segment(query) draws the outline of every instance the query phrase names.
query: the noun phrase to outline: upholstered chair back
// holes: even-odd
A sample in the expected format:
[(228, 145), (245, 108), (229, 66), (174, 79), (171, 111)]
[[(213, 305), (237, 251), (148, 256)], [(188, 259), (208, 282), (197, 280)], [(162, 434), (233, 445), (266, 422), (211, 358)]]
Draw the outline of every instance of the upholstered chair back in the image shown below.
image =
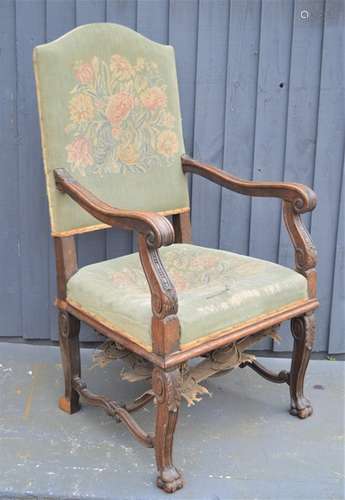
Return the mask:
[(177, 212), (189, 205), (187, 183), (182, 171), (180, 158), (184, 151), (174, 53), (173, 47), (155, 43), (123, 26), (107, 23), (99, 23), (79, 27), (53, 42), (38, 46), (34, 51), (34, 61), (40, 117), (42, 144), (52, 230), (53, 234), (71, 233), (96, 228), (102, 225), (67, 196), (56, 190), (53, 171), (57, 168), (65, 168), (83, 185), (104, 201), (117, 208), (157, 211), (167, 213)]

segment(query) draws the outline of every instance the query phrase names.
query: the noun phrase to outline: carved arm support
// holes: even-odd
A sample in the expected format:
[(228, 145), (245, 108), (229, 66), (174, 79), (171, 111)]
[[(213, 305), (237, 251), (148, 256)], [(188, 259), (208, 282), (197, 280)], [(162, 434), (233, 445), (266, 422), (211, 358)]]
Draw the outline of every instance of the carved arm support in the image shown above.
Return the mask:
[(176, 291), (165, 269), (158, 252), (158, 247), (170, 245), (174, 242), (174, 230), (168, 219), (154, 212), (127, 210), (115, 208), (99, 199), (95, 195), (85, 188), (64, 169), (56, 169), (54, 172), (57, 189), (62, 192), (67, 194), (82, 207), (97, 219), (111, 226), (139, 232), (139, 254), (143, 269), (146, 276), (151, 293), (152, 313), (153, 311), (152, 327), (153, 347), (155, 351), (161, 354), (165, 354), (169, 351), (178, 348), (179, 340), (179, 322), (176, 315), (178, 307)]
[(315, 268), (317, 255), (309, 234), (305, 228), (301, 219), (300, 214), (313, 210), (316, 206), (317, 200), (316, 195), (313, 190), (306, 186), (298, 183), (274, 182), (261, 182), (245, 180), (237, 177), (207, 164), (204, 164), (186, 156), (182, 156), (182, 167), (184, 172), (188, 172), (199, 175), (223, 187), (244, 195), (264, 197), (273, 197), (282, 199), (283, 203), (283, 214), (286, 227), (295, 249), (295, 254), (296, 270), (307, 278), (308, 282), (310, 297), (315, 297), (316, 291), (316, 275)]

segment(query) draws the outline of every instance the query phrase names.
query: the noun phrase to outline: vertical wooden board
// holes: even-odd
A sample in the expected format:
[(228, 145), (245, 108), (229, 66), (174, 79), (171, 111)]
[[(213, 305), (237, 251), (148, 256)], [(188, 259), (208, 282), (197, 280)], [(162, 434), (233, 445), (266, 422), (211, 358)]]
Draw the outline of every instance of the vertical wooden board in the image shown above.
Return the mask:
[[(294, 1), (277, 2), (269, 0), (262, 3), (260, 34), (259, 64), (258, 73), (253, 166), (252, 176), (254, 180), (281, 180), (283, 176), (286, 130), (286, 122), (288, 98), (288, 87), (290, 63), (291, 39)], [(276, 262), (278, 258), (278, 247), (281, 213), (281, 204), (279, 200), (253, 197), (251, 201), (249, 248), (249, 255)], [(260, 343), (259, 349), (272, 349), (272, 342), (269, 338)]]
[(182, 2), (178, 0), (171, 0), (169, 12), (169, 43), (174, 47), (175, 51), (182, 117), (185, 147), (187, 153), (193, 156), (193, 141), (195, 102), (196, 67), (197, 35), (198, 5), (197, 0), (191, 0), (187, 2)]
[[(315, 160), (318, 108), (320, 84), (321, 54), (323, 28), (324, 0), (296, 0), (294, 14), (291, 54), (290, 78), (288, 84), (289, 96), (285, 156), (284, 180), (288, 182), (297, 182), (312, 186), (313, 180)], [(282, 221), (281, 222), (279, 245), (279, 263), (288, 267), (294, 267), (294, 252), (291, 240)], [(281, 342), (273, 344), (275, 351), (292, 351), (293, 339), (287, 322), (281, 329)], [(307, 213), (304, 217), (305, 225), (309, 228), (311, 215)]]
[(329, 343), (328, 352), (332, 354), (345, 352), (345, 215), (345, 177), (344, 173), (345, 169), (345, 162), (344, 165), (342, 187), (342, 191), (340, 201), (338, 225), (336, 249), (336, 255), (334, 271), (334, 275), (332, 296), (331, 319), (330, 326)]
[(75, 27), (76, 15), (75, 0), (46, 0), (46, 32), (47, 42), (54, 40), (61, 36)]
[(0, 3), (0, 110), (0, 145), (2, 172), (0, 186), (0, 225), (1, 231), (0, 254), (0, 272), (1, 294), (0, 307), (1, 329), (0, 335), (7, 336), (21, 336), (21, 331), (20, 272), (20, 258), (19, 235), (20, 224), (18, 198), (19, 200), (17, 143), (16, 90), (17, 77), (16, 72), (16, 44), (15, 21), (15, 3), (11, 0), (6, 0)]
[[(75, 27), (75, 19), (76, 15), (75, 8), (75, 4), (74, 0), (46, 0), (46, 18), (45, 22), (46, 32), (46, 41), (49, 42), (58, 38)], [(56, 297), (56, 279), (55, 258), (54, 247), (52, 239), (50, 237), (49, 246), (49, 307), (50, 329), (50, 339), (57, 340), (58, 336), (57, 313), (56, 307), (54, 305), (54, 301)]]
[[(106, 0), (106, 21), (124, 25), (132, 29), (136, 29), (137, 17), (137, 0)], [(106, 230), (106, 254), (107, 258), (115, 258), (132, 252), (132, 232), (116, 229)]]
[(165, 44), (168, 42), (168, 21), (169, 5), (168, 0), (137, 0), (137, 31), (148, 38), (157, 42)]
[(106, 0), (106, 21), (124, 25), (133, 29), (136, 29), (137, 7), (137, 0)]
[[(227, 56), (229, 13), (229, 2), (225, 0), (210, 2), (206, 0), (200, 0), (199, 4), (196, 85), (194, 143), (194, 157), (222, 168), (223, 160), (225, 100)], [(192, 215), (193, 239), (195, 243), (210, 247), (219, 247), (220, 187), (198, 176), (194, 176), (192, 186), (192, 202), (193, 208)]]
[(99, 22), (105, 22), (106, 18), (106, 0), (76, 0), (76, 25), (80, 25)]
[(41, 0), (16, 0), (16, 21), (18, 90), (17, 99), (19, 182), (20, 214), (20, 237), (21, 269), (23, 329), (22, 333), (24, 338), (49, 338), (49, 233), (48, 210), (40, 144), (39, 127), (32, 62), (32, 53), (33, 47), (45, 41), (45, 2)]
[[(293, 15), (293, 0), (281, 2), (269, 0), (262, 3), (259, 69), (257, 95), (257, 104), (255, 130), (255, 139), (253, 169), (253, 180), (282, 180), (285, 151), (286, 125), (291, 38)], [(278, 240), (280, 228), (281, 211), (280, 200), (253, 198), (251, 204), (250, 240), (249, 249), (250, 255), (272, 261), (276, 261), (278, 257)]]
[(318, 206), (312, 215), (311, 224), (311, 233), (318, 252), (318, 295), (321, 306), (317, 313), (317, 333), (315, 345), (315, 350), (322, 351), (327, 350), (330, 321), (332, 290), (339, 202), (343, 161), (345, 120), (344, 105), (345, 100), (344, 83), (344, 41), (345, 4), (342, 0), (326, 0), (320, 92), (317, 143), (314, 183), (314, 188), (318, 196)]
[[(102, 230), (78, 236), (77, 240), (78, 260), (79, 268), (89, 264), (105, 260), (106, 256), (106, 232)], [(99, 0), (95, 2), (94, 0), (76, 0), (76, 26), (86, 24), (106, 21), (106, 0)], [(81, 331), (81, 341), (96, 341), (100, 340), (101, 336), (96, 336), (95, 332), (85, 325), (83, 325)]]
[[(259, 0), (232, 0), (230, 7), (230, 19), (227, 70), (227, 84), (225, 115), (224, 159), (224, 170), (243, 178), (251, 179), (254, 143), (254, 132), (258, 67), (261, 4)], [(244, 254), (249, 252), (250, 198), (227, 190), (223, 189), (221, 199), (220, 232), (220, 248)]]

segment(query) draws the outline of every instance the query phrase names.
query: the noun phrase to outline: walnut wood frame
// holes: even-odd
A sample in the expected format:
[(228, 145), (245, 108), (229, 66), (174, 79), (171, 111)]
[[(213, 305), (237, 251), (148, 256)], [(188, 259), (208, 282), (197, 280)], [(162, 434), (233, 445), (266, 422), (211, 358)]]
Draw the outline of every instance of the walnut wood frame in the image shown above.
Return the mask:
[[(59, 332), (65, 380), (65, 394), (60, 398), (59, 407), (71, 414), (79, 410), (79, 395), (91, 404), (102, 407), (110, 414), (125, 424), (133, 435), (145, 446), (154, 447), (158, 472), (157, 485), (167, 492), (173, 492), (183, 486), (181, 475), (172, 463), (172, 443), (179, 410), (181, 386), (181, 364), (191, 359), (278, 324), (287, 319), (291, 319), (294, 347), (290, 372), (273, 373), (257, 362), (251, 365), (252, 369), (268, 380), (278, 383), (286, 383), (290, 386), (291, 404), (290, 413), (304, 419), (312, 414), (312, 407), (303, 394), (304, 378), (315, 334), (315, 322), (313, 312), (319, 305), (316, 296), (316, 252), (307, 231), (303, 225), (300, 214), (313, 210), (316, 205), (316, 195), (312, 190), (300, 184), (288, 183), (258, 182), (242, 180), (214, 167), (183, 156), (181, 160), (183, 172), (199, 175), (227, 189), (250, 196), (276, 197), (282, 199), (284, 220), (295, 251), (296, 271), (304, 275), (308, 283), (308, 299), (302, 300), (270, 315), (209, 336), (206, 340), (191, 343), (180, 346), (180, 325), (178, 317), (178, 302), (175, 289), (159, 256), (159, 248), (173, 243), (192, 242), (189, 212), (183, 209), (172, 214), (172, 224), (162, 214), (151, 212), (122, 210), (108, 205), (82, 186), (63, 169), (55, 169), (56, 188), (66, 194), (107, 227), (119, 227), (137, 232), (140, 259), (151, 293), (152, 319), (152, 347), (140, 345), (123, 332), (116, 331), (108, 324), (68, 300), (66, 292), (67, 281), (78, 269), (74, 237), (79, 231), (67, 235), (54, 233), (57, 276), (57, 297), (56, 304), (59, 310)], [(80, 378), (79, 329), (80, 319), (102, 334), (118, 342), (128, 349), (151, 361), (155, 367), (152, 378), (153, 393), (148, 394), (141, 400), (122, 407), (116, 402), (90, 392)], [(153, 400), (153, 394), (157, 405), (155, 435), (146, 434), (129, 414)]]

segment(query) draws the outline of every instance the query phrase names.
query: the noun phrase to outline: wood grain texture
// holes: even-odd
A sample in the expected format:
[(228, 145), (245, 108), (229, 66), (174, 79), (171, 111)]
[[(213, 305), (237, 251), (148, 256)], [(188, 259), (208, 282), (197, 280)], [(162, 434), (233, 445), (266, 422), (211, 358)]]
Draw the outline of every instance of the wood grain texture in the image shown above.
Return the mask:
[(342, 353), (345, 352), (345, 337), (340, 326), (345, 324), (345, 238), (345, 177), (344, 173), (345, 169), (345, 160), (342, 183), (342, 190), (340, 200), (340, 210), (338, 223), (335, 264), (334, 269), (334, 277), (332, 301), (330, 329), (328, 352), (332, 354)]
[[(255, 137), (252, 178), (257, 181), (264, 180), (279, 181), (283, 179), (284, 159), (284, 149), (286, 134), (286, 122), (288, 98), (288, 86), (290, 66), (290, 54), (292, 34), (293, 2), (276, 2), (270, 0), (262, 3), (260, 34), (260, 53), (256, 103)], [(279, 205), (276, 200), (268, 200), (253, 199), (251, 203), (250, 236), (249, 252), (251, 256), (276, 261), (278, 256), (278, 239), (281, 218)], [(267, 232), (267, 220), (270, 220), (270, 228)]]
[(20, 215), (19, 204), (18, 152), (17, 137), (17, 85), (16, 56), (15, 3), (9, 0), (0, 3), (0, 38), (1, 42), (0, 61), (1, 66), (0, 79), (0, 101), (1, 105), (0, 120), (0, 149), (1, 153), (0, 162), (3, 174), (1, 178), (0, 189), (0, 226), (1, 230), (0, 245), (0, 260), (7, 265), (0, 265), (1, 299), (0, 304), (1, 334), (9, 337), (21, 335), (22, 329), (22, 310), (19, 298), (21, 293), (20, 268), (21, 264), (20, 249), (20, 230), (18, 223)]
[[(226, 73), (229, 13), (229, 2), (225, 0), (210, 2), (206, 0), (200, 0), (198, 15), (198, 33), (195, 102), (195, 118), (193, 155), (221, 167), (223, 163), (225, 105)], [(220, 188), (207, 182), (200, 178), (195, 178), (192, 183), (192, 198), (195, 210), (192, 210), (192, 225), (194, 229), (194, 243), (210, 247), (219, 247)], [(204, 220), (209, 221), (205, 226)]]
[(313, 409), (309, 401), (304, 395), (304, 380), (315, 338), (315, 331), (316, 327), (314, 314), (310, 313), (303, 316), (291, 319), (291, 328), (294, 339), (294, 347), (292, 357), (291, 370), (290, 375), (291, 415), (304, 419), (312, 415)]
[[(16, 24), (18, 89), (17, 102), (19, 181), (19, 220), (15, 222), (20, 228), (21, 274), (21, 293), (22, 315), (23, 319), (21, 335), (25, 338), (46, 338), (50, 336), (49, 303), (49, 239), (47, 233), (49, 229), (47, 202), (40, 144), (38, 115), (37, 110), (32, 63), (32, 51), (35, 46), (45, 41), (46, 6), (44, 0), (16, 0)], [(41, 306), (46, 303), (46, 307)]]
[[(343, 164), (345, 119), (344, 107), (341, 103), (345, 102), (344, 75), (344, 65), (339, 63), (344, 60), (344, 41), (345, 5), (342, 0), (327, 0), (325, 8), (320, 92), (319, 101), (318, 124), (314, 179), (314, 188), (319, 194), (319, 206), (317, 211), (313, 214), (311, 222), (311, 233), (318, 250), (320, 265), (318, 270), (320, 283), (322, 283), (319, 293), (321, 307), (317, 315), (318, 327), (321, 333), (315, 340), (315, 350), (327, 351), (330, 321), (336, 241), (339, 204)], [(338, 335), (344, 335), (342, 326), (338, 325), (339, 331)], [(334, 293), (339, 293), (336, 289)]]
[(164, 371), (158, 368), (154, 368), (152, 378), (152, 385), (157, 404), (156, 409), (155, 444), (155, 451), (158, 474), (157, 481), (157, 486), (168, 493), (172, 493), (183, 487), (183, 482), (181, 474), (173, 464), (172, 452), (174, 433), (177, 422), (181, 396), (181, 384), (182, 382), (180, 370)]
[[(223, 169), (232, 174), (248, 179), (252, 179), (252, 171), (254, 148), (256, 101), (259, 53), (261, 4), (260, 0), (249, 0), (243, 1), (233, 0), (230, 5), (230, 17), (227, 67), (226, 102), (224, 132), (224, 152)], [(220, 248), (244, 254), (249, 254), (249, 240), (251, 200), (224, 189), (221, 194), (220, 234)]]
[[(166, 44), (168, 43), (169, 33), (169, 21), (168, 17), (169, 9), (169, 0), (161, 0), (158, 2), (155, 0), (137, 0), (137, 9), (136, 28), (139, 33), (159, 43)], [(152, 16), (154, 13), (155, 22), (152, 22)]]
[(80, 377), (81, 369), (79, 339), (80, 321), (69, 313), (65, 311), (59, 311), (59, 341), (64, 375), (65, 389), (64, 395), (59, 400), (59, 405), (60, 409), (70, 414), (76, 413), (80, 409), (79, 400), (79, 395), (73, 385), (73, 381), (74, 377)]

